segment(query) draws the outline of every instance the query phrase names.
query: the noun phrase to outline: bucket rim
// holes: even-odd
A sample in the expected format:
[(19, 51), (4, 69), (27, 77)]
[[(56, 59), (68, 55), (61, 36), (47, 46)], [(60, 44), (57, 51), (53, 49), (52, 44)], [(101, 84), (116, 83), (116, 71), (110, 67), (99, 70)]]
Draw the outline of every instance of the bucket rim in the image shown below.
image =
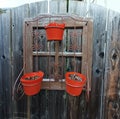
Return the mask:
[[(43, 79), (44, 73), (45, 72), (39, 71), (37, 72), (33, 72), (27, 73), (22, 76), (20, 80), (22, 84), (25, 83), (35, 83), (39, 82)], [(27, 80), (24, 78), (28, 78), (32, 76), (39, 76), (38, 79), (34, 80)]]
[(44, 27), (45, 29), (52, 28), (58, 28), (61, 29), (59, 28), (64, 29), (65, 27), (65, 23), (62, 23), (52, 22), (50, 23)]

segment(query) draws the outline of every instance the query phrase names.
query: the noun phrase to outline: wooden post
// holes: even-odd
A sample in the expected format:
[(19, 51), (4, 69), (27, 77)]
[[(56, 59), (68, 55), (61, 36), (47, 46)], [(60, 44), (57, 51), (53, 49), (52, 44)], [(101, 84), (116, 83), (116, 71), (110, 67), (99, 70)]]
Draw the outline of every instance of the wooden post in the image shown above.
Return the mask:
[(55, 80), (58, 80), (59, 70), (59, 65), (58, 67), (59, 63), (59, 41), (55, 41), (55, 75), (54, 73), (55, 77)]
[[(106, 77), (107, 77), (107, 81), (106, 86), (107, 84), (106, 91), (106, 100), (105, 107), (106, 105), (105, 112), (105, 119), (116, 119), (120, 118), (120, 97), (119, 93), (120, 87), (120, 66), (119, 68), (120, 64), (120, 37), (119, 39), (120, 35), (119, 36), (120, 32), (120, 18), (115, 16), (111, 22), (112, 26), (113, 27), (109, 27), (112, 29), (111, 35), (111, 39), (107, 41), (108, 47), (108, 55), (107, 60), (108, 58), (107, 65), (107, 69), (106, 67), (107, 72)], [(108, 68), (109, 66), (109, 70)], [(113, 13), (112, 14), (113, 16)]]
[[(24, 58), (24, 64), (25, 66), (24, 73), (32, 72), (33, 70), (33, 66), (31, 65), (33, 61), (32, 54), (31, 56), (32, 52), (32, 33), (31, 35), (32, 31), (31, 27), (29, 23), (25, 22), (23, 31), (24, 37), (23, 36), (24, 40), (23, 42), (24, 54), (23, 52)], [(30, 119), (30, 98), (31, 97), (27, 96), (27, 119)], [(27, 33), (30, 31), (30, 34)], [(29, 35), (26, 35), (27, 34)]]

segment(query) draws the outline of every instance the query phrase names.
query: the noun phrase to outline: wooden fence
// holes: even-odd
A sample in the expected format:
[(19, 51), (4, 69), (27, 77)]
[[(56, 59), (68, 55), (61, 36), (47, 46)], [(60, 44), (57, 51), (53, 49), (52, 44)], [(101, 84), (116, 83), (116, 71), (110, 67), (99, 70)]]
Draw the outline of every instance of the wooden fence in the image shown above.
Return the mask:
[[(85, 97), (85, 93), (78, 97), (74, 97), (70, 96), (64, 91), (51, 91), (45, 90), (41, 91), (38, 95), (32, 97), (32, 101), (30, 105), (31, 111), (31, 119), (119, 119), (120, 117), (120, 56), (120, 14), (94, 4), (90, 4), (88, 8), (87, 3), (81, 2), (77, 2), (70, 1), (69, 7), (66, 2), (61, 2), (52, 1), (50, 4), (50, 14), (75, 14), (81, 17), (89, 17), (93, 19), (93, 23), (94, 27), (93, 32), (94, 32), (93, 37), (93, 51), (92, 82), (92, 90), (90, 93), (90, 99), (88, 103)], [(6, 13), (0, 14), (0, 119), (27, 119), (27, 101), (25, 95), (21, 100), (17, 101), (13, 100), (13, 95), (12, 91), (14, 83), (23, 66), (23, 47), (22, 43), (23, 39), (23, 22), (25, 18), (29, 18), (37, 16), (42, 13), (47, 13), (48, 11), (47, 2), (39, 2), (37, 3), (27, 4), (19, 7), (7, 10)]]

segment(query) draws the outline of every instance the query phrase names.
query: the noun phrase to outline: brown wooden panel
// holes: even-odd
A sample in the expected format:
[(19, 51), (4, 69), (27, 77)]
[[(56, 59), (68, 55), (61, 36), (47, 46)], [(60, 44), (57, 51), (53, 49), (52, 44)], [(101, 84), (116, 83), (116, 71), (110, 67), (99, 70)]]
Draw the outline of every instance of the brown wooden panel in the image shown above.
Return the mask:
[(87, 24), (83, 27), (83, 31), (82, 38), (83, 36), (82, 47), (82, 54), (83, 52), (82, 61), (82, 72), (81, 73), (85, 75), (86, 75), (87, 63), (87, 54), (88, 56), (87, 52), (88, 54), (87, 49), (87, 44), (88, 46), (87, 41), (87, 37), (88, 39), (87, 34)]
[(91, 85), (92, 87), (91, 82), (92, 68), (92, 63), (93, 49), (92, 51), (93, 47), (93, 21), (91, 20), (90, 19), (88, 23), (87, 26), (88, 24), (87, 33), (87, 62), (88, 62), (87, 66), (87, 70), (86, 74), (87, 78), (87, 84), (88, 82), (87, 86), (87, 90), (90, 91), (91, 91)]
[(120, 87), (120, 66), (119, 68), (120, 64), (120, 34), (119, 36), (120, 32), (120, 18), (118, 14), (115, 14), (115, 12), (110, 12), (110, 18), (112, 15), (112, 20), (108, 22), (110, 23), (108, 24), (111, 24), (111, 28), (110, 26), (107, 28), (111, 29), (109, 31), (110, 36), (111, 36), (109, 40), (108, 38), (107, 45), (108, 45), (107, 50), (108, 51), (107, 54), (107, 59), (109, 59), (105, 62), (107, 63), (106, 66), (106, 71), (107, 73), (105, 74), (107, 79), (106, 85), (106, 89), (105, 92), (106, 90), (105, 111), (105, 118), (110, 119), (115, 119), (113, 118), (119, 119), (120, 117), (120, 107), (119, 109), (120, 105), (120, 99), (119, 95)]
[(23, 41), (23, 45), (24, 55), (24, 65), (23, 63), (24, 67), (24, 73), (31, 72), (33, 71), (33, 64), (32, 66), (33, 62), (32, 49), (32, 28), (30, 24), (25, 22), (24, 24), (24, 28), (23, 32), (24, 36), (23, 39), (24, 37)]

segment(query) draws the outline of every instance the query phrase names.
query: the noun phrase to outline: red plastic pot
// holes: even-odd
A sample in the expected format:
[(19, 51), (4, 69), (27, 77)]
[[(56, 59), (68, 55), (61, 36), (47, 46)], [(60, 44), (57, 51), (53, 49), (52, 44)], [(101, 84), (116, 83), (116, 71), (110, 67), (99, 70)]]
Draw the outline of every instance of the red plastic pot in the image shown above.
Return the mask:
[(53, 22), (51, 23), (46, 26), (45, 25), (46, 35), (48, 40), (60, 40), (60, 42), (63, 38), (63, 35), (65, 26), (64, 22), (63, 24), (59, 24), (55, 22)]
[[(36, 72), (28, 73), (23, 75), (20, 80), (23, 86), (24, 93), (29, 96), (35, 95), (35, 94), (39, 93), (39, 92), (41, 88), (41, 84), (44, 74), (43, 72), (39, 71), (40, 72)], [(33, 80), (34, 79), (29, 79), (35, 77), (37, 78)]]
[[(66, 80), (66, 92), (71, 95), (74, 96), (79, 96), (82, 92), (84, 86), (86, 82), (86, 77), (82, 74), (75, 72), (67, 72), (65, 76)], [(76, 75), (82, 79), (82, 81), (74, 80), (73, 81), (70, 77), (70, 75)]]

